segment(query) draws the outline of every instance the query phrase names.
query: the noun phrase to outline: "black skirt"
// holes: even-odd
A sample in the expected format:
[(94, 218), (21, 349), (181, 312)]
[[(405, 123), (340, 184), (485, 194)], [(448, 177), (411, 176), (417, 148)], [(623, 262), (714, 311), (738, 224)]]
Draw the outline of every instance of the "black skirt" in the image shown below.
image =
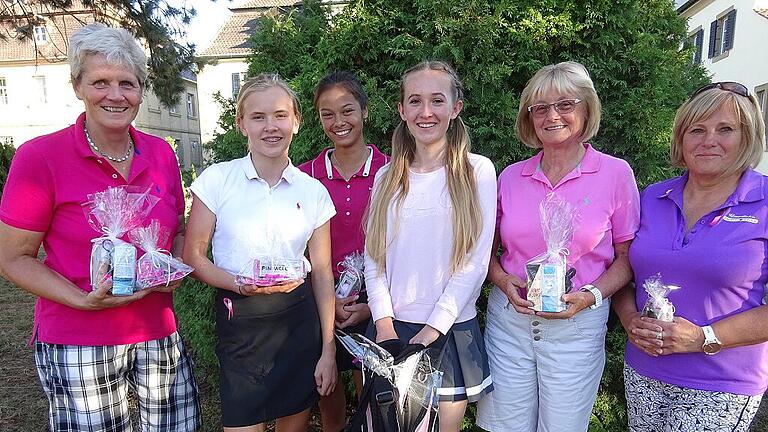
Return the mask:
[[(299, 413), (312, 406), (319, 399), (314, 378), (314, 371), (321, 352), (321, 333), (318, 313), (308, 276), (305, 283), (290, 293), (283, 293), (246, 297), (230, 291), (218, 290), (216, 301), (216, 322), (219, 339), (216, 350), (220, 366), (220, 384), (222, 425), (226, 427), (239, 427), (252, 425)], [(227, 305), (231, 301), (231, 312)]]

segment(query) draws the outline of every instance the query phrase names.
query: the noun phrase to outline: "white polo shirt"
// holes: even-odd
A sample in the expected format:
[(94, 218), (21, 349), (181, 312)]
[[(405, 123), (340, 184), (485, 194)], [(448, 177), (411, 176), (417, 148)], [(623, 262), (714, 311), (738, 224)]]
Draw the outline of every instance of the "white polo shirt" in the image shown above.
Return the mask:
[(302, 172), (289, 162), (277, 184), (271, 188), (258, 174), (248, 154), (242, 158), (215, 164), (207, 168), (193, 183), (190, 188), (194, 195), (217, 217), (212, 240), (214, 264), (232, 274), (236, 274), (245, 268), (253, 258), (260, 255), (298, 259), (303, 258), (310, 270), (309, 263), (304, 256), (307, 243), (313, 232), (335, 215), (336, 211), (326, 188), (317, 180)]

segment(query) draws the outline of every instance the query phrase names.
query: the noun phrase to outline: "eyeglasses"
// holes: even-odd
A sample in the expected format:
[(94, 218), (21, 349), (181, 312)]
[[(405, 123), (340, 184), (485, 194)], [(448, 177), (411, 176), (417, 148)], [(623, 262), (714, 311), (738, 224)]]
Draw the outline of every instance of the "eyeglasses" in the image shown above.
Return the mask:
[(721, 90), (735, 93), (741, 96), (749, 98), (750, 97), (749, 92), (746, 86), (737, 82), (714, 82), (701, 87), (691, 94), (689, 100), (693, 98), (701, 93), (711, 89), (717, 88)]
[(533, 116), (538, 118), (546, 116), (549, 112), (552, 106), (558, 114), (565, 114), (575, 111), (576, 105), (582, 102), (580, 99), (566, 99), (551, 103), (544, 103), (531, 105), (527, 109)]

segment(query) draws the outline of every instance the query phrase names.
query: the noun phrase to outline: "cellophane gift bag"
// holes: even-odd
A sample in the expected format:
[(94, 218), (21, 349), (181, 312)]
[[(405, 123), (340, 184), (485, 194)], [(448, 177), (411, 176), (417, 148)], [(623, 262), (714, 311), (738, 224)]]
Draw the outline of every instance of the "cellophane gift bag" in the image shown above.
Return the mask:
[(132, 186), (109, 187), (106, 190), (88, 195), (88, 200), (81, 205), (90, 226), (102, 235), (92, 240), (93, 244), (90, 259), (90, 281), (92, 289), (111, 284), (112, 295), (131, 295), (134, 291), (136, 271), (136, 247), (120, 239), (129, 231), (140, 226), (159, 199), (150, 194), (151, 189)]
[(266, 242), (258, 248), (247, 252), (249, 256), (247, 263), (236, 276), (236, 284), (243, 285), (270, 286), (286, 282), (305, 278), (309, 270), (309, 262), (302, 256), (296, 257), (292, 251), (290, 245), (272, 230), (268, 230)]
[(335, 293), (337, 298), (345, 298), (351, 296), (356, 295), (361, 291), (364, 280), (364, 256), (359, 252), (355, 251), (345, 256), (344, 260), (339, 265), (342, 269), (340, 274), (339, 281), (336, 286)]
[(648, 295), (648, 297), (641, 314), (644, 316), (654, 318), (662, 321), (671, 322), (673, 321), (675, 309), (673, 304), (669, 301), (668, 297), (671, 292), (679, 289), (680, 287), (672, 285), (668, 285), (663, 282), (661, 275), (657, 273), (644, 281), (643, 286)]
[(529, 260), (526, 264), (527, 288), (527, 299), (533, 303), (532, 310), (547, 312), (562, 312), (568, 307), (561, 297), (567, 292), (566, 272), (567, 266), (568, 246), (572, 238), (576, 216), (576, 210), (574, 206), (564, 199), (554, 193), (549, 193), (540, 204), (539, 209), (542, 231), (547, 251)]
[(168, 286), (171, 282), (179, 280), (193, 272), (194, 268), (172, 257), (169, 251), (158, 247), (167, 243), (170, 235), (168, 229), (162, 226), (157, 219), (153, 219), (148, 226), (136, 228), (129, 233), (129, 238), (134, 245), (140, 248), (145, 252), (138, 260), (135, 286), (138, 290), (156, 286), (163, 285)]

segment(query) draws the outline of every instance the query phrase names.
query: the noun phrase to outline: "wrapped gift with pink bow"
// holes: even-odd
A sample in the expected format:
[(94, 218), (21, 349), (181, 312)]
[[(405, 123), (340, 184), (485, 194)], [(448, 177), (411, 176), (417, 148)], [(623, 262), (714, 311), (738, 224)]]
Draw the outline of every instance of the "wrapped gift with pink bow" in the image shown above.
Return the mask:
[(138, 290), (161, 285), (167, 286), (172, 282), (182, 279), (194, 271), (194, 268), (173, 257), (170, 252), (158, 246), (167, 244), (170, 234), (169, 230), (160, 224), (158, 220), (153, 219), (148, 226), (137, 228), (128, 233), (132, 243), (140, 248), (145, 252), (138, 260), (135, 286)]

